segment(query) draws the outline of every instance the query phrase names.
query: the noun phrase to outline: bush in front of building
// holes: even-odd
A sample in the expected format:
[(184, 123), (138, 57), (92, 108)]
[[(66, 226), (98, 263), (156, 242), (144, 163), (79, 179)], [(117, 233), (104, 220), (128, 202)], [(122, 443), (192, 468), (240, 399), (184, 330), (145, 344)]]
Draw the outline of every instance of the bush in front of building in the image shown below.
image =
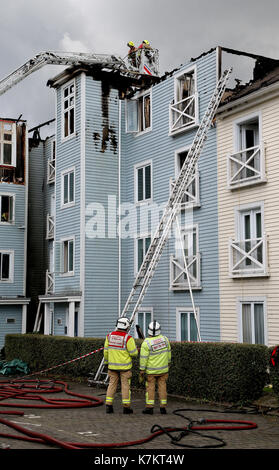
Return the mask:
[(100, 351), (80, 360), (75, 361), (57, 368), (55, 366), (62, 364), (65, 362), (75, 359), (101, 348), (104, 346), (104, 340), (100, 338), (80, 338), (78, 337), (72, 338), (64, 336), (48, 336), (30, 333), (31, 334), (14, 334), (6, 335), (5, 344), (5, 350), (6, 360), (12, 360), (14, 357), (20, 359), (28, 364), (31, 373), (42, 371), (48, 368), (55, 367), (51, 373), (59, 375), (67, 375), (75, 377), (86, 377), (92, 372), (96, 371), (103, 356), (103, 351)]
[[(246, 402), (259, 398), (262, 394), (263, 388), (268, 382), (267, 370), (269, 362), (269, 347), (258, 345), (223, 343), (205, 343), (171, 342), (172, 360), (168, 381), (168, 393), (193, 398), (224, 402)], [(23, 335), (7, 335), (5, 344), (6, 360), (17, 358), (27, 363), (32, 373), (43, 370), (82, 356), (103, 347), (105, 339), (97, 338), (75, 338), (52, 336), (46, 336), (38, 334), (27, 334)], [(52, 373), (77, 377), (88, 377), (90, 373), (95, 373), (103, 356), (104, 352), (100, 351), (85, 358), (52, 370)], [(139, 383), (139, 357), (133, 360), (133, 371), (132, 386), (144, 388)], [(135, 340), (139, 349), (141, 340)]]

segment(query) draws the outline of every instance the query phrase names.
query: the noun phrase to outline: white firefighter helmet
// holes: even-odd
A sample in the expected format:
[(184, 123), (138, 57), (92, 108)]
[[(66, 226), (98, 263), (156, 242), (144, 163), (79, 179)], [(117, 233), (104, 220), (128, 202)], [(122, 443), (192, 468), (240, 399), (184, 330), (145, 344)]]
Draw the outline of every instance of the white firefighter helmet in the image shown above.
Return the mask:
[(116, 327), (118, 331), (118, 329), (119, 329), (127, 331), (130, 326), (130, 321), (125, 317), (120, 317), (117, 321)]
[(155, 320), (151, 322), (150, 323), (148, 327), (148, 334), (151, 336), (156, 336), (160, 334), (161, 332), (161, 328), (160, 324), (156, 321)]

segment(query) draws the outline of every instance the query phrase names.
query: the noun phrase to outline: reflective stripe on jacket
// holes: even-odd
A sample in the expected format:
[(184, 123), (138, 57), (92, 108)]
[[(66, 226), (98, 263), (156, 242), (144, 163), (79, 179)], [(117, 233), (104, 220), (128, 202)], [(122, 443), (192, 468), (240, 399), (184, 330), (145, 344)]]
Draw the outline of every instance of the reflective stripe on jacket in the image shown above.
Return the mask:
[(148, 374), (163, 374), (168, 372), (171, 359), (171, 350), (170, 343), (167, 337), (162, 335), (158, 335), (154, 337), (149, 337), (144, 340), (141, 346), (140, 355), (140, 370), (144, 370)]
[(131, 369), (132, 365), (132, 357), (138, 356), (138, 353), (134, 339), (125, 332), (115, 331), (107, 335), (104, 346), (104, 362), (108, 367), (109, 369), (116, 370), (127, 370)]

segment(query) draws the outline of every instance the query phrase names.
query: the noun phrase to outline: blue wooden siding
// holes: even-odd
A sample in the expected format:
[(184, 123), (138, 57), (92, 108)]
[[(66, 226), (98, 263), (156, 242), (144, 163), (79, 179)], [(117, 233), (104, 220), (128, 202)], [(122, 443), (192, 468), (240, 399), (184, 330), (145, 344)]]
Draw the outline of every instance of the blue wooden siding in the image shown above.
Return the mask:
[[(121, 170), (123, 191), (122, 200), (134, 202), (134, 165), (151, 159), (153, 168), (153, 202), (160, 204), (167, 201), (169, 194), (169, 180), (171, 176), (175, 177), (175, 150), (191, 144), (196, 130), (190, 130), (174, 136), (169, 136), (169, 104), (173, 98), (174, 92), (174, 77), (172, 76), (152, 87), (152, 131), (136, 136), (125, 133), (124, 123), (122, 136), (123, 148), (122, 166)], [(202, 258), (201, 278), (202, 290), (194, 293), (195, 304), (200, 310), (202, 340), (218, 340), (220, 336), (219, 319), (218, 268), (218, 237), (217, 200), (217, 172), (216, 131), (213, 127), (209, 132), (208, 138), (199, 162), (200, 180), (200, 193), (201, 207), (194, 210), (194, 216), (193, 221), (199, 225), (199, 248)], [(160, 321), (164, 332), (168, 334), (172, 339), (176, 339), (176, 307), (191, 307), (190, 295), (186, 292), (174, 292), (169, 290), (169, 258), (171, 254), (175, 254), (173, 238), (166, 245), (151, 285), (145, 297), (143, 306), (153, 307), (154, 317)], [(199, 98), (199, 115), (201, 120), (216, 83), (216, 51), (196, 60), (197, 72), (197, 82)], [(134, 240), (130, 239), (122, 241), (123, 252), (122, 263), (122, 299), (124, 303), (131, 287), (134, 276)], [(179, 70), (187, 69), (192, 63), (186, 65)], [(123, 124), (125, 119), (125, 113), (123, 109)]]
[[(80, 287), (80, 111), (80, 76), (75, 79), (76, 88), (75, 97), (75, 134), (66, 140), (62, 140), (62, 101), (62, 89), (58, 87), (57, 94), (57, 121), (56, 144), (56, 206), (55, 249), (55, 291), (57, 294), (63, 292), (74, 292), (79, 291)], [(61, 175), (63, 171), (75, 166), (75, 206), (64, 208), (61, 207)], [(74, 276), (62, 276), (60, 270), (61, 248), (60, 239), (75, 236), (74, 267)]]
[[(0, 350), (4, 346), (5, 340), (5, 334), (17, 334), (21, 333), (22, 329), (22, 305), (0, 305)], [(13, 319), (16, 321), (13, 323), (7, 323), (7, 319)]]
[[(85, 279), (84, 294), (85, 298), (84, 313), (84, 328), (85, 336), (104, 336), (109, 329), (113, 328), (118, 312), (118, 238), (108, 238), (107, 226), (108, 195), (115, 199), (118, 205), (118, 114), (118, 93), (113, 89), (107, 90), (100, 81), (95, 81), (90, 77), (86, 77), (86, 118), (85, 122), (86, 144), (85, 177), (85, 206), (87, 210), (91, 203), (100, 203), (105, 210), (106, 238), (90, 238), (90, 234), (86, 233), (85, 252)], [(86, 224), (90, 223), (93, 214), (86, 216)]]
[(2, 182), (0, 185), (0, 193), (15, 195), (15, 223), (8, 225), (0, 225), (0, 250), (14, 250), (14, 278), (12, 283), (6, 282), (0, 282), (0, 296), (9, 297), (24, 295), (24, 284), (25, 280), (24, 275), (25, 253), (25, 232), (27, 228), (25, 226), (25, 219), (26, 187), (22, 185), (11, 184)]

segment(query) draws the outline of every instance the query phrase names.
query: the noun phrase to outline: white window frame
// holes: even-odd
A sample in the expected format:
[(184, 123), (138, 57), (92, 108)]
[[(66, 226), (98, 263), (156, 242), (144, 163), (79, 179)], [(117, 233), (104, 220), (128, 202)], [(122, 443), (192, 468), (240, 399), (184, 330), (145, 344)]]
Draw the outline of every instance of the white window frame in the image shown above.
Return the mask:
[[(76, 177), (76, 172), (75, 167), (71, 167), (66, 169), (61, 172), (61, 208), (66, 208), (71, 207), (75, 205), (75, 197)], [(72, 201), (65, 203), (64, 202), (64, 177), (69, 174), (72, 173), (74, 174), (74, 180), (73, 178), (74, 183), (73, 192), (73, 201)], [(68, 194), (69, 196), (70, 185), (68, 185)]]
[[(153, 198), (153, 167), (152, 160), (147, 160), (145, 161), (134, 165), (134, 196), (135, 204), (139, 205), (147, 203), (151, 203)], [(150, 165), (150, 198), (146, 198), (145, 195), (145, 170), (143, 173), (143, 188), (144, 196), (142, 200), (138, 200), (138, 170), (146, 167)]]
[[(0, 165), (11, 168), (16, 167), (16, 159), (17, 155), (16, 142), (16, 123), (12, 122), (8, 120), (3, 120), (1, 121), (0, 122)], [(4, 143), (11, 145), (11, 164), (4, 163)], [(6, 133), (7, 134), (11, 134), (11, 141), (5, 141), (4, 138), (4, 134)], [(11, 131), (7, 130), (5, 131), (4, 128), (5, 124), (7, 124), (11, 126)]]
[[(234, 154), (227, 154), (227, 187), (232, 190), (238, 188), (255, 185), (261, 183), (266, 182), (267, 180), (265, 169), (265, 145), (263, 141), (262, 132), (262, 115), (261, 111), (256, 111), (258, 112), (251, 113), (241, 117), (233, 121), (233, 140)], [(258, 177), (254, 176), (250, 180), (238, 181), (231, 182), (232, 175), (230, 158), (242, 151), (246, 151), (242, 147), (242, 139), (240, 133), (240, 127), (246, 124), (248, 124), (257, 119), (258, 123), (258, 140), (259, 142), (257, 146), (254, 146), (259, 148), (260, 156), (260, 174)]]
[[(261, 201), (245, 204), (235, 207), (235, 240), (229, 239), (229, 249), (230, 253), (229, 258), (229, 276), (233, 278), (240, 277), (264, 277), (269, 276), (267, 252), (267, 237), (264, 228), (265, 227), (264, 220), (264, 203), (265, 202)], [(241, 268), (239, 272), (233, 272), (234, 265), (233, 264), (233, 252), (236, 248), (232, 246), (239, 242), (244, 241), (243, 230), (243, 215), (245, 212), (254, 211), (258, 209), (261, 213), (261, 225), (262, 241), (263, 265), (263, 269), (258, 271), (251, 269), (249, 272), (249, 268), (245, 269)]]
[[(193, 313), (194, 315), (194, 311), (192, 306), (190, 307), (186, 306), (184, 307), (176, 307), (176, 341), (182, 341), (181, 338), (181, 313), (185, 313), (189, 314)], [(200, 328), (200, 308), (196, 306), (196, 312), (198, 327), (198, 331)], [(188, 315), (188, 324), (190, 327), (190, 315)], [(188, 332), (190, 333), (190, 328), (188, 328)], [(193, 340), (189, 339), (185, 341), (191, 341)], [(198, 333), (197, 336), (198, 338)]]
[[(152, 130), (152, 88), (149, 88), (151, 89), (147, 90), (137, 93), (137, 95), (130, 100), (126, 100), (125, 113), (126, 129), (126, 133), (133, 133), (135, 137), (136, 137), (149, 132)], [(143, 99), (142, 105), (143, 121), (145, 120), (144, 113), (144, 101), (146, 96), (150, 96), (150, 126), (148, 127), (144, 127), (141, 131), (139, 128), (140, 124), (139, 117), (140, 98), (144, 98)], [(129, 130), (128, 127), (128, 112), (129, 114), (128, 105), (128, 101), (132, 101), (137, 103), (136, 107), (137, 109), (137, 126), (138, 127), (133, 130)]]
[[(150, 244), (152, 241), (151, 233), (148, 232), (143, 234), (137, 235), (134, 239), (134, 274), (136, 277), (139, 271), (138, 266), (138, 241), (142, 239), (144, 240), (144, 251), (146, 254), (146, 249), (145, 240), (148, 238), (150, 238)], [(145, 255), (144, 253), (143, 260)]]
[[(7, 279), (1, 279), (2, 273), (0, 270), (0, 284), (2, 283), (4, 284), (9, 283), (13, 283), (14, 281), (14, 250), (2, 250), (1, 248), (0, 252), (0, 256), (2, 256), (2, 254), (8, 254), (9, 256), (9, 278)], [(2, 262), (1, 264), (1, 270), (2, 268)]]
[[(2, 192), (0, 194), (0, 225), (14, 225), (15, 223), (15, 195), (14, 193)], [(1, 221), (2, 207), (2, 196), (6, 196), (12, 198), (12, 206), (13, 204), (12, 213), (12, 219), (8, 221)]]
[[(76, 130), (76, 83), (75, 79), (66, 83), (61, 89), (61, 111), (62, 115), (61, 118), (62, 122), (61, 129), (62, 134), (61, 137), (62, 142), (64, 142), (70, 139), (74, 136), (75, 136)], [(74, 128), (72, 133), (70, 133), (66, 136), (65, 135), (65, 113), (69, 111), (71, 110), (69, 109), (74, 109)], [(64, 98), (64, 93), (65, 89), (69, 88), (73, 85), (74, 86), (74, 90), (72, 94), (74, 99), (74, 104), (68, 107), (66, 112), (64, 109), (64, 103), (68, 98), (69, 97)], [(69, 133), (70, 131), (70, 119), (68, 119), (68, 127)]]
[[(196, 64), (178, 72), (174, 77), (174, 89), (173, 102), (169, 106), (169, 137), (180, 133), (185, 132), (199, 125), (199, 105), (198, 98), (197, 75), (197, 68)], [(194, 91), (194, 95), (190, 95), (195, 97), (195, 118), (193, 123), (189, 125), (185, 126), (185, 125), (173, 130), (171, 128), (172, 117), (171, 116), (171, 105), (174, 105), (180, 102), (177, 100), (178, 84), (180, 77), (191, 72), (194, 72), (195, 87)]]
[[(139, 308), (138, 312), (144, 313), (150, 313), (151, 315), (151, 321), (153, 321), (154, 316), (153, 311), (153, 307), (145, 307), (147, 308), (142, 307), (140, 308)], [(143, 334), (147, 333), (146, 334), (147, 337), (148, 326), (146, 323), (146, 315), (144, 315), (144, 326), (145, 332), (143, 329)], [(138, 323), (138, 313), (137, 313), (135, 317), (135, 325), (137, 325)], [(137, 329), (136, 331), (136, 326), (135, 326), (134, 331), (135, 337), (138, 338)]]
[[(237, 300), (238, 325), (238, 341), (243, 344), (243, 335), (242, 312), (242, 304), (251, 304), (251, 306), (254, 304), (259, 303), (263, 304), (264, 336), (264, 344), (268, 346), (268, 341), (267, 318), (267, 301), (265, 296), (253, 297), (255, 296), (249, 296), (245, 297), (238, 297)], [(255, 344), (255, 339), (254, 316), (254, 309), (251, 308), (251, 325), (252, 343), (250, 344)]]
[[(198, 290), (202, 288), (201, 277), (201, 264), (200, 260), (199, 239), (199, 225), (196, 223), (189, 225), (185, 225), (181, 227), (181, 232), (182, 240), (184, 232), (189, 232), (196, 233), (196, 254), (193, 253), (193, 244), (192, 247), (192, 254), (188, 255), (196, 258), (196, 266), (197, 270), (196, 283), (192, 284), (191, 282), (191, 290)], [(170, 255), (170, 290), (174, 291), (189, 290), (188, 280), (186, 278), (184, 283), (179, 282), (176, 286), (173, 285), (174, 280), (173, 271), (174, 269), (173, 264), (179, 264), (179, 268), (182, 267), (186, 270), (184, 263), (184, 259), (178, 262), (178, 257), (181, 253), (181, 243), (180, 239), (177, 234), (175, 246), (175, 255)], [(181, 276), (183, 275), (181, 268)], [(193, 234), (192, 236), (192, 242), (193, 240)]]
[[(197, 207), (196, 208), (201, 206), (200, 201), (200, 190), (199, 177), (199, 173), (198, 164), (196, 165), (195, 174), (195, 188), (196, 194), (195, 201), (193, 204), (193, 208)], [(177, 149), (175, 152), (174, 159), (175, 157), (175, 179), (177, 179), (180, 173), (181, 167), (180, 169), (179, 160), (179, 155), (190, 150), (190, 145)], [(189, 206), (191, 207), (191, 202), (187, 203), (182, 202), (181, 205), (181, 210), (182, 210)]]
[[(69, 277), (74, 276), (75, 272), (75, 236), (68, 236), (70, 237), (61, 238), (60, 241), (61, 246), (60, 259), (60, 276), (65, 277)], [(73, 242), (73, 270), (64, 272), (64, 246), (65, 242)], [(69, 266), (69, 260), (68, 262), (68, 268)]]

